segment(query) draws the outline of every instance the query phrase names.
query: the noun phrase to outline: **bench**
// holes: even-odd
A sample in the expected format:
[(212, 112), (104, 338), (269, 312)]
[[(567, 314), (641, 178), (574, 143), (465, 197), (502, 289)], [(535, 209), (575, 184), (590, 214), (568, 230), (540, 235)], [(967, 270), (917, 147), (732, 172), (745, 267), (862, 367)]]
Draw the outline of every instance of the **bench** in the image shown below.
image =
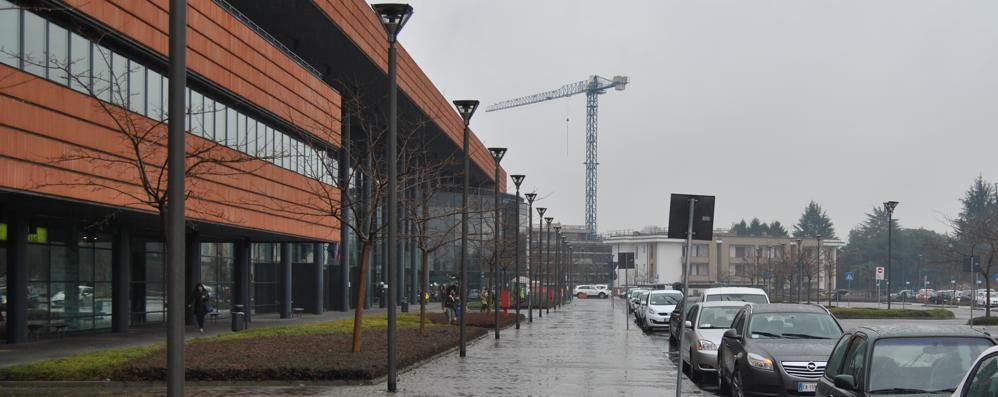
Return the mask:
[(60, 338), (64, 337), (66, 328), (67, 328), (67, 324), (63, 323), (55, 323), (50, 325), (51, 332), (57, 334)]
[(302, 318), (304, 313), (305, 309), (300, 307), (294, 307), (296, 308), (292, 308), (292, 317), (297, 317)]
[(28, 336), (29, 340), (38, 340), (39, 334), (39, 333), (44, 327), (43, 325), (39, 324), (29, 324), (28, 327), (28, 332), (29, 330)]
[(216, 323), (221, 314), (221, 313), (217, 311), (213, 311), (207, 314), (210, 316), (212, 324)]

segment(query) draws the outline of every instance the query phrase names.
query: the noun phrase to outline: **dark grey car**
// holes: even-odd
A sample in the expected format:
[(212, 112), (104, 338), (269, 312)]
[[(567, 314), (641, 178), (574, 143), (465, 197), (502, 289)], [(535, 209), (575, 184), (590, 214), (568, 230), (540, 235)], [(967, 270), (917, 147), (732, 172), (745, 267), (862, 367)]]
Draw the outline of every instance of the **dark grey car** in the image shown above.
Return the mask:
[(949, 395), (953, 393), (966, 373), (979, 355), (996, 344), (992, 337), (979, 331), (960, 325), (906, 324), (890, 326), (866, 326), (851, 330), (842, 336), (830, 357), (828, 366), (818, 385), (817, 395), (824, 397), (902, 396)]
[(718, 348), (718, 372), (722, 393), (730, 390), (733, 396), (794, 396), (814, 394), (831, 352), (842, 333), (842, 328), (828, 310), (818, 305), (790, 304), (761, 304), (744, 307), (735, 317), (730, 330), (726, 331)]

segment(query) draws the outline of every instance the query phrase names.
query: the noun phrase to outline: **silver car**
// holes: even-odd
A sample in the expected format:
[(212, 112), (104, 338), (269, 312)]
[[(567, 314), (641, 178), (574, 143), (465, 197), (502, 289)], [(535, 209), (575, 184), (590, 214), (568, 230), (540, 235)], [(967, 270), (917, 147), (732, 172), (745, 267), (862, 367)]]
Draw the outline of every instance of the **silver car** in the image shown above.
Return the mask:
[(716, 374), (717, 368), (717, 349), (726, 330), (730, 329), (733, 320), (738, 311), (747, 304), (746, 302), (734, 301), (697, 302), (692, 308), (684, 325), (679, 349), (684, 368), (689, 368), (690, 378), (697, 383), (701, 383), (707, 375)]

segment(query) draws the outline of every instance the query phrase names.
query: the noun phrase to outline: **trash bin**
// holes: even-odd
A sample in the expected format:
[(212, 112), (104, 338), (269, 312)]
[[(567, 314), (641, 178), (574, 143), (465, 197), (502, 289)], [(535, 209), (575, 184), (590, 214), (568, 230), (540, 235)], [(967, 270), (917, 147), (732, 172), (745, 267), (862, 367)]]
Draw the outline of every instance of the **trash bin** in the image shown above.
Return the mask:
[(246, 315), (244, 311), (244, 305), (236, 304), (237, 305), (232, 305), (231, 316), (232, 323), (231, 326), (232, 331), (235, 332), (240, 331), (246, 329)]

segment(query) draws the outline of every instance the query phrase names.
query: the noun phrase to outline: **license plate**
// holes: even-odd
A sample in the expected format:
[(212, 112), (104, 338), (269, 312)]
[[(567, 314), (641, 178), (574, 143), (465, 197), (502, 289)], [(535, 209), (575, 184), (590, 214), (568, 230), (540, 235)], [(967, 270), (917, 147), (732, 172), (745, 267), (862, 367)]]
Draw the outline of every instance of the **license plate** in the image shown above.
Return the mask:
[(797, 391), (800, 392), (815, 392), (817, 383), (813, 382), (799, 382), (797, 385)]

